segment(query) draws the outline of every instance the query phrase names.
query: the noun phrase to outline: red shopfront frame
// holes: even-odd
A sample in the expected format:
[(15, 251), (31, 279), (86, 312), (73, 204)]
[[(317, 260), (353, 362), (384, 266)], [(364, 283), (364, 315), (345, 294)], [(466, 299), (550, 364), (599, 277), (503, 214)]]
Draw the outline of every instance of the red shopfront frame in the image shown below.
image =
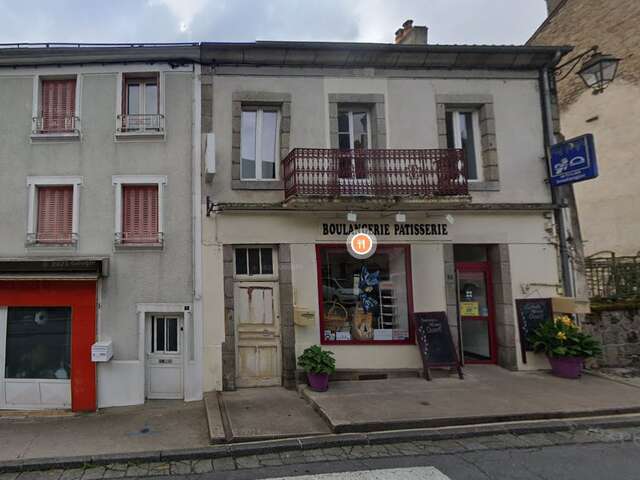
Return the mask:
[(342, 250), (347, 251), (346, 244), (316, 244), (317, 283), (318, 299), (319, 305), (320, 341), (321, 345), (408, 345), (415, 344), (413, 295), (413, 286), (411, 266), (411, 252), (410, 245), (402, 244), (389, 244), (377, 245), (376, 252), (382, 252), (393, 249), (403, 249), (405, 258), (405, 266), (407, 297), (407, 306), (409, 338), (405, 340), (353, 340), (343, 341), (325, 340), (324, 335), (324, 319), (322, 269), (322, 255), (323, 251), (328, 249), (335, 250)]
[[(490, 358), (485, 360), (483, 359), (465, 359), (463, 350), (459, 351), (460, 358), (464, 360), (464, 364), (497, 364), (497, 349), (498, 345), (497, 338), (495, 320), (495, 302), (493, 290), (493, 283), (491, 271), (491, 266), (489, 262), (486, 261), (482, 262), (456, 262), (457, 279), (460, 272), (478, 272), (483, 273), (485, 277), (488, 313), (488, 317), (472, 316), (463, 318), (473, 321), (480, 321), (487, 320), (488, 324), (488, 330), (490, 354)], [(456, 289), (461, 288), (457, 284)]]
[(96, 410), (96, 370), (95, 365), (91, 360), (91, 347), (95, 340), (96, 332), (96, 281), (77, 280), (45, 281), (8, 281), (2, 280), (0, 284), (0, 305), (10, 307), (71, 307), (71, 389), (72, 411), (89, 412)]

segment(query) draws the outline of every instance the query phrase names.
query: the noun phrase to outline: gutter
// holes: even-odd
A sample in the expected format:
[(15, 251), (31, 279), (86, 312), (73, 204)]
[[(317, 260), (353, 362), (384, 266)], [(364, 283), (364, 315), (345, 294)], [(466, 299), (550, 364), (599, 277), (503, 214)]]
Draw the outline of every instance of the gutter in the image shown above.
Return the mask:
[[(201, 154), (201, 67), (198, 63), (193, 65), (192, 122), (192, 241), (193, 249), (192, 260), (193, 282), (193, 301), (192, 324), (193, 346), (194, 350), (193, 355), (194, 362), (192, 373), (195, 377), (192, 381), (193, 388), (192, 397), (188, 400), (201, 400), (203, 396), (203, 319), (202, 296), (202, 220), (201, 191), (202, 187)], [(186, 362), (190, 362), (187, 357)]]
[[(572, 272), (567, 244), (566, 231), (566, 225), (563, 208), (566, 208), (566, 201), (560, 191), (549, 184), (552, 204), (559, 205), (554, 211), (554, 216), (558, 233), (562, 283), (564, 295), (568, 297), (573, 296), (574, 292), (572, 278)], [(553, 75), (553, 70), (552, 66), (557, 64), (564, 53), (558, 51), (552, 61), (544, 67), (540, 69), (540, 74), (539, 78), (541, 97), (542, 115), (544, 134), (544, 140), (546, 155), (546, 163), (547, 175), (550, 180), (551, 176), (550, 165), (550, 147), (557, 143), (554, 132), (551, 105), (550, 78), (550, 71)]]

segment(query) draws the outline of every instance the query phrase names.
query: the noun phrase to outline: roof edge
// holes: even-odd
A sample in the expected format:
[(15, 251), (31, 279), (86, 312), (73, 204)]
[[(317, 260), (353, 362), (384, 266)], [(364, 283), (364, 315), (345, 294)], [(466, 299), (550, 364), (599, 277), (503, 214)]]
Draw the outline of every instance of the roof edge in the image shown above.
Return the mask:
[(556, 15), (568, 2), (568, 0), (561, 0), (555, 7), (551, 12), (549, 12), (547, 16), (540, 26), (536, 30), (530, 37), (524, 45), (530, 45), (530, 42), (534, 40), (539, 33), (549, 24), (552, 18), (556, 16)]
[(0, 44), (0, 67), (30, 67), (42, 65), (62, 65), (132, 63), (148, 62), (159, 63), (194, 63), (240, 65), (305, 66), (396, 68), (451, 68), (526, 69), (539, 68), (542, 63), (551, 63), (558, 53), (564, 55), (573, 49), (569, 46), (509, 45), (400, 45), (385, 43), (268, 41), (242, 43), (212, 42), (163, 44), (52, 44)]

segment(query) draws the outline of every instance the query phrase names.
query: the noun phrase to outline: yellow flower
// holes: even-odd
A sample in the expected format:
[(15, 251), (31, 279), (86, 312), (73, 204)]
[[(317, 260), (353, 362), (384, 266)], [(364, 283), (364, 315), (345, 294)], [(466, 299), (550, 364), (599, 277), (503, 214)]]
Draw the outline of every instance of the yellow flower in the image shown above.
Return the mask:
[(562, 341), (567, 339), (567, 337), (565, 333), (561, 331), (556, 334), (556, 338)]
[(567, 327), (572, 325), (572, 319), (568, 316), (564, 315), (566, 316), (562, 316), (561, 319), (560, 318), (562, 324)]

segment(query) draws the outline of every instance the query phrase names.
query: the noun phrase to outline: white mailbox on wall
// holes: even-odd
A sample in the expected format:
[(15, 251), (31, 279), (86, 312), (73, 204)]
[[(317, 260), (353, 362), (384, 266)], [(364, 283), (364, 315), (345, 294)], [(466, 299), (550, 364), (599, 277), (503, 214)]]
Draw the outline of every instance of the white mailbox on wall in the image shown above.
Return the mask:
[(94, 343), (91, 350), (92, 362), (108, 362), (113, 356), (113, 348), (112, 341), (108, 340)]

